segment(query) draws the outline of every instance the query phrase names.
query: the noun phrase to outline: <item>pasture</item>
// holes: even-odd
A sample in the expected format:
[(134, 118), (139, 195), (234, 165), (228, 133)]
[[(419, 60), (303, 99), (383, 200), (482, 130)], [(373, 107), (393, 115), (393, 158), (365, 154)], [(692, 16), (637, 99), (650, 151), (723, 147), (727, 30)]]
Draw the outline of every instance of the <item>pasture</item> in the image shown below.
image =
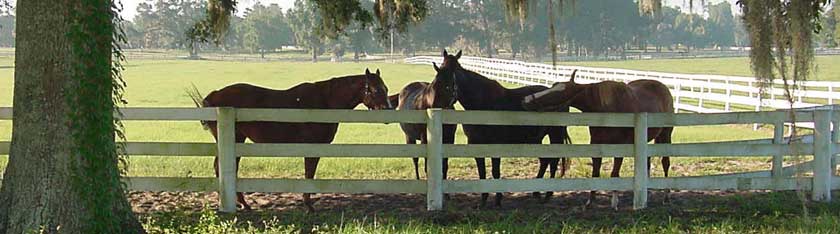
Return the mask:
[[(508, 206), (499, 210), (478, 210), (471, 208), (477, 201), (475, 196), (455, 196), (447, 210), (438, 214), (424, 214), (422, 195), (355, 196), (325, 195), (316, 207), (321, 206), (327, 213), (307, 214), (295, 204), (300, 196), (273, 196), (284, 201), (270, 201), (282, 205), (278, 208), (242, 213), (235, 217), (214, 215), (207, 212), (194, 212), (196, 206), (211, 205), (215, 202), (188, 202), (189, 197), (201, 200), (213, 196), (208, 194), (183, 194), (188, 198), (151, 200), (167, 204), (166, 211), (143, 213), (150, 231), (223, 232), (237, 228), (236, 232), (294, 232), (307, 229), (316, 232), (368, 233), (441, 232), (479, 233), (510, 230), (528, 230), (523, 232), (577, 231), (582, 232), (792, 232), (832, 231), (840, 227), (838, 204), (807, 204), (810, 216), (804, 215), (796, 193), (740, 194), (736, 193), (686, 194), (672, 204), (663, 205), (654, 198), (650, 209), (640, 212), (621, 211), (614, 212), (602, 207), (587, 211), (580, 210), (582, 192), (557, 195), (546, 208), (523, 194), (509, 196)], [(392, 94), (410, 82), (417, 80), (430, 81), (435, 71), (429, 66), (380, 63), (301, 63), (279, 62), (251, 63), (214, 61), (160, 60), (134, 60), (126, 64), (125, 78), (128, 84), (126, 98), (130, 107), (187, 107), (193, 104), (183, 91), (194, 83), (204, 94), (232, 83), (245, 82), (273, 88), (284, 89), (301, 82), (319, 80), (342, 75), (363, 73), (365, 68), (379, 69)], [(410, 160), (390, 159), (322, 159), (317, 178), (390, 179), (413, 179), (413, 172)], [(130, 159), (129, 176), (180, 176), (213, 177), (212, 158), (184, 157), (155, 157), (135, 156)], [(212, 136), (202, 129), (198, 122), (164, 122), (132, 121), (125, 123), (128, 141), (212, 142)], [(746, 58), (727, 58), (720, 61), (706, 59), (589, 63), (585, 65), (657, 70), (662, 68), (686, 70), (659, 70), (664, 71), (742, 75), (739, 67), (749, 72)], [(700, 159), (681, 158), (672, 160), (673, 176), (698, 175), (768, 169), (771, 161), (768, 157), (751, 159), (704, 158)], [(772, 129), (751, 130), (751, 126), (728, 125), (707, 127), (677, 127), (673, 138), (676, 143), (768, 138), (772, 136)], [(335, 143), (403, 143), (402, 133), (397, 124), (342, 124)], [(248, 159), (242, 160), (239, 177), (262, 178), (303, 178), (303, 159)], [(502, 178), (532, 178), (536, 172), (537, 160), (515, 159), (502, 161)], [(0, 106), (10, 106), (12, 101), (12, 59), (0, 57)], [(450, 160), (450, 178), (476, 178), (475, 165), (472, 159)], [(570, 177), (586, 177), (590, 170), (588, 159), (573, 161)], [(587, 129), (575, 126), (571, 131), (573, 142), (588, 143)], [(0, 121), (0, 141), (9, 141), (11, 129), (10, 121)], [(840, 57), (819, 57), (818, 64), (836, 63)], [(632, 174), (632, 159), (626, 159), (624, 171), (626, 177)], [(662, 176), (655, 157), (652, 171), (654, 176)], [(464, 143), (465, 139), (460, 129), (455, 142)], [(840, 73), (821, 70), (821, 74), (831, 77)], [(603, 169), (611, 168), (611, 160), (606, 159)], [(4, 167), (7, 157), (0, 157), (0, 168)], [(277, 219), (272, 223), (258, 223), (273, 217)], [(713, 72), (702, 70), (716, 67), (720, 69)], [(736, 64), (735, 60), (743, 60), (744, 64)], [(600, 203), (608, 203), (604, 196)], [(840, 76), (827, 79), (840, 80)]]

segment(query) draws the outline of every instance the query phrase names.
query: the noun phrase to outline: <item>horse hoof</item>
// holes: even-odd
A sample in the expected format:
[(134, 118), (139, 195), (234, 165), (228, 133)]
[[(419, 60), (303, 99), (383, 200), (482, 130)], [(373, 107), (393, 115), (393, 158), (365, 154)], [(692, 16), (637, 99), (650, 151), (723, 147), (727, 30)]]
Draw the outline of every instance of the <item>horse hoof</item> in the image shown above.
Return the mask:
[(533, 192), (532, 195), (532, 197), (539, 199), (543, 197), (542, 196), (540, 192)]
[(253, 208), (248, 205), (243, 205), (242, 207), (242, 211), (251, 211), (252, 209)]

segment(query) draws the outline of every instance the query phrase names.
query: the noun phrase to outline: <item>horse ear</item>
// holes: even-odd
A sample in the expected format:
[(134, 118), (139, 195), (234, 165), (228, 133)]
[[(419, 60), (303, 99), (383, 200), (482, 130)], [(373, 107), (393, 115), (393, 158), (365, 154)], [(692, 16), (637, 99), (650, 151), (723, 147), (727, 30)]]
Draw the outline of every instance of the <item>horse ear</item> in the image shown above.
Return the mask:
[(433, 66), (436, 72), (440, 72), (440, 68), (437, 66), (435, 62), (433, 62)]
[(462, 55), (462, 51), (460, 49), (457, 54), (455, 56), (456, 59), (460, 59), (461, 55)]
[(443, 57), (447, 57), (448, 55), (448, 53), (446, 49), (443, 49), (442, 55)]
[(381, 76), (379, 75), (381, 74), (379, 69), (377, 68), (375, 73), (376, 73), (377, 76)]
[(365, 75), (370, 75), (371, 74), (368, 68), (366, 68), (365, 73)]
[(573, 71), (570, 76), (570, 82), (572, 83), (576, 82), (574, 80), (576, 76), (577, 69), (573, 70)]

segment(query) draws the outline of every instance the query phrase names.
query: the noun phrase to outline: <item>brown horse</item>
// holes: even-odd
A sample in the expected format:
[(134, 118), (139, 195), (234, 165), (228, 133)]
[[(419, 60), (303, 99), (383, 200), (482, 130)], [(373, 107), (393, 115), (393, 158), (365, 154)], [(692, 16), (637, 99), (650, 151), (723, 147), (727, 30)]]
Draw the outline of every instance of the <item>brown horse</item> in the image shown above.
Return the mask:
[[(636, 113), (643, 112), (674, 113), (673, 100), (669, 90), (664, 84), (654, 80), (637, 80), (627, 83), (608, 81), (590, 84), (579, 84), (574, 81), (576, 70), (572, 72), (570, 81), (555, 83), (550, 89), (527, 96), (523, 102), (523, 107), (530, 110), (544, 110), (570, 106), (586, 112)], [(598, 127), (589, 127), (591, 144), (634, 144), (634, 128)], [(657, 143), (671, 144), (672, 127), (648, 129), (648, 141), (653, 140)], [(600, 177), (602, 158), (592, 158), (592, 177)], [(623, 158), (615, 157), (611, 177), (619, 177)], [(669, 173), (670, 157), (662, 157), (661, 161), (665, 176)], [(618, 205), (617, 193), (613, 193), (612, 206), (617, 209)], [(595, 192), (591, 191), (587, 206), (593, 202)]]
[[(196, 103), (201, 107), (271, 108), (318, 109), (352, 109), (362, 103), (370, 109), (392, 109), (391, 105), (387, 95), (387, 88), (380, 76), (379, 69), (374, 75), (366, 69), (365, 74), (340, 77), (313, 83), (303, 83), (286, 90), (275, 90), (247, 84), (236, 84), (211, 92), (202, 100), (198, 100), (198, 93), (191, 95)], [(247, 138), (256, 143), (332, 143), (339, 127), (337, 123), (290, 123), (254, 121), (256, 122), (237, 122), (235, 126), (235, 138), (237, 143), (243, 143)], [(305, 178), (313, 180), (320, 159), (308, 156), (305, 160)], [(217, 134), (215, 121), (207, 121), (205, 127), (210, 130), (215, 139)], [(315, 210), (312, 205), (311, 194), (304, 194), (304, 204), (311, 211)], [(237, 199), (244, 209), (250, 209), (242, 193), (237, 193)], [(218, 157), (214, 164), (218, 177)], [(236, 168), (238, 169), (240, 158), (236, 158)]]
[[(455, 73), (457, 100), (467, 110), (490, 110), (513, 111), (526, 111), (521, 104), (524, 97), (548, 88), (543, 86), (528, 86), (512, 89), (507, 89), (497, 82), (474, 72), (464, 69), (457, 60), (462, 56), (460, 51), (455, 55), (448, 54), (444, 49), (443, 54), (444, 59), (441, 70), (453, 69)], [(541, 144), (544, 137), (548, 135), (552, 144), (560, 144), (571, 143), (565, 126), (550, 127), (542, 126), (473, 125), (466, 124), (462, 127), (468, 139), (468, 144)], [(546, 169), (550, 168), (550, 177), (554, 179), (559, 158), (539, 158), (539, 171), (536, 177), (543, 178)], [(491, 158), (491, 171), (494, 179), (500, 179), (500, 158)], [(480, 179), (486, 179), (486, 173), (485, 158), (480, 157), (475, 158)], [(502, 193), (496, 193), (495, 206), (501, 206)], [(480, 205), (485, 207), (489, 194), (483, 193)], [(564, 159), (561, 174), (562, 178), (568, 161)], [(567, 113), (569, 107), (553, 110)], [(545, 197), (546, 201), (553, 193), (548, 192)], [(535, 192), (534, 196), (539, 196), (539, 192)]]
[[(413, 82), (406, 86), (398, 95), (398, 110), (423, 110), (431, 108), (454, 109), (454, 103), (457, 101), (456, 94), (457, 87), (455, 83), (454, 70), (439, 69), (433, 62), (433, 67), (437, 73), (434, 79), (431, 83), (425, 82)], [(427, 132), (425, 124), (400, 124), (401, 128), (405, 135), (406, 144), (415, 144), (418, 140), (423, 144), (427, 144)], [(454, 142), (457, 125), (450, 125), (448, 124), (443, 126), (443, 137), (442, 142), (445, 144), (453, 144)], [(443, 178), (445, 179), (447, 175), (448, 165), (448, 158), (443, 158)], [(413, 158), (416, 179), (420, 180), (418, 165), (418, 158)]]

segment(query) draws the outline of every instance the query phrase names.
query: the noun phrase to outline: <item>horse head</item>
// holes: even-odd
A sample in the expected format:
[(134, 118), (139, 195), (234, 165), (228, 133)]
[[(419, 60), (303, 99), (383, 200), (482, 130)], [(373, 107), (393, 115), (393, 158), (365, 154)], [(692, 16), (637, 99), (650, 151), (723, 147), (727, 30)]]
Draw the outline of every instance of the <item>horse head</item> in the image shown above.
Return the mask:
[(371, 73), (367, 68), (365, 72), (364, 83), (364, 89), (363, 104), (370, 109), (376, 110), (387, 109), (393, 109), (393, 105), (390, 101), (388, 94), (388, 89), (381, 77), (382, 76), (378, 68), (375, 73)]
[(461, 69), (460, 63), (458, 61), (462, 55), (462, 51), (460, 49), (456, 55), (452, 55), (450, 54), (444, 49), (442, 53), (443, 59), (443, 63), (441, 64), (441, 68)]
[(455, 79), (456, 70), (452, 68), (439, 68), (436, 63), (433, 62), (433, 66), (436, 72), (437, 72), (435, 78), (431, 84), (433, 96), (432, 107), (437, 108), (452, 108), (457, 99), (457, 94), (458, 88)]
[(576, 83), (575, 80), (577, 70), (574, 70), (570, 76), (570, 80), (565, 82), (559, 82), (555, 83), (548, 89), (525, 96), (522, 102), (523, 109), (530, 110), (542, 111), (551, 110), (568, 106), (577, 95), (581, 93), (580, 84)]

